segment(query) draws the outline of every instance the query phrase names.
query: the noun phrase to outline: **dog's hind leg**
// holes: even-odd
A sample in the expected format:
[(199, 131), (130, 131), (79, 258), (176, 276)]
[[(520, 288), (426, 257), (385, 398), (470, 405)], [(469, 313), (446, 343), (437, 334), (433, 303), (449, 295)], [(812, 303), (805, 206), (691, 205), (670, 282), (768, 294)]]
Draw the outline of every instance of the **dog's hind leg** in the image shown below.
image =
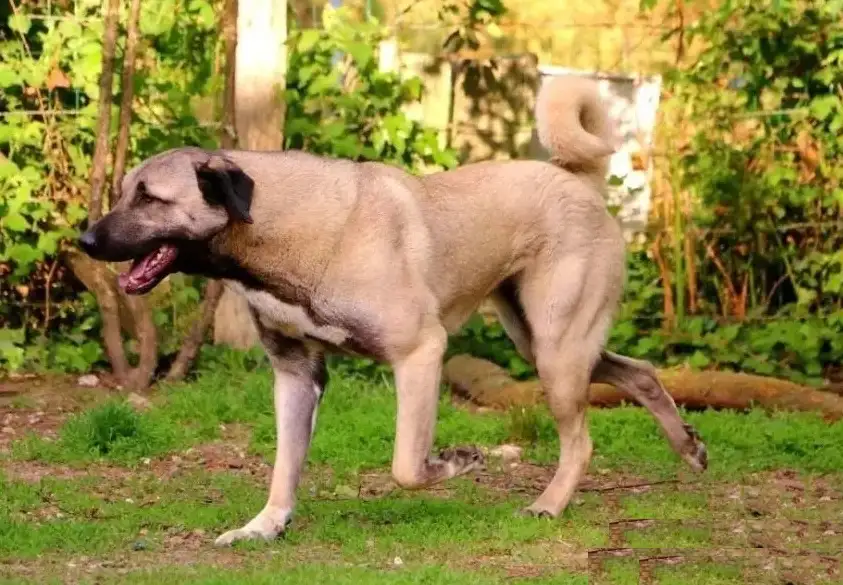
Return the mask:
[(274, 401), (276, 425), (276, 453), (268, 500), (264, 508), (249, 522), (241, 528), (229, 531), (217, 538), (215, 545), (225, 546), (241, 540), (271, 540), (283, 532), (291, 520), (295, 503), (295, 493), (315, 425), (317, 406), (327, 382), (327, 373), (322, 353), (314, 348), (265, 330), (259, 326), (260, 334), (274, 372)]
[(654, 367), (649, 363), (609, 352), (603, 351), (600, 359), (593, 371), (591, 378), (593, 382), (610, 384), (626, 392), (652, 413), (661, 426), (673, 449), (696, 471), (704, 471), (707, 466), (707, 450), (699, 435), (691, 425), (683, 422), (675, 403), (658, 378)]
[[(696, 430), (690, 425), (684, 422), (672, 398), (659, 380), (655, 370), (650, 363), (603, 351), (599, 360), (591, 375), (591, 382), (610, 384), (629, 394), (632, 398), (651, 413), (662, 428), (672, 447), (694, 470), (703, 471), (707, 466), (707, 451)], [(532, 353), (532, 336), (514, 285), (511, 281), (505, 281), (490, 297), (504, 328), (521, 355), (535, 366), (535, 360)]]
[(437, 323), (428, 325), (418, 336), (416, 346), (400, 358), (393, 361), (397, 391), (397, 411), (396, 434), (392, 468), (393, 477), (400, 486), (406, 489), (422, 488), (465, 473), (482, 466), (484, 457), (477, 448), (457, 448), (443, 451), (437, 459), (431, 457), (437, 415), (442, 361), (447, 341), (446, 330)]
[(586, 413), (591, 370), (598, 359), (610, 322), (610, 298), (603, 294), (602, 276), (588, 265), (588, 259), (572, 255), (568, 258), (539, 261), (520, 277), (520, 296), (531, 331), (537, 370), (551, 411), (557, 423), (561, 451), (557, 470), (549, 485), (525, 513), (555, 517), (566, 507), (588, 467), (592, 452), (592, 444), (587, 425)]
[(509, 278), (500, 284), (489, 297), (501, 323), (508, 336), (524, 359), (530, 364), (535, 365), (535, 360), (532, 347), (532, 336), (529, 325), (526, 320), (523, 307), (518, 297), (517, 284), (513, 278)]

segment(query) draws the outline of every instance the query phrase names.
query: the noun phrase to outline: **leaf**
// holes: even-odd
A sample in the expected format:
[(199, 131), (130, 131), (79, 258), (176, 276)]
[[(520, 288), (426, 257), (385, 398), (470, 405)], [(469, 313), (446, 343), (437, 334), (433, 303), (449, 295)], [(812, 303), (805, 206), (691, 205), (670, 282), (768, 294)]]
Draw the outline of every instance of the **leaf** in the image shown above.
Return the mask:
[(26, 219), (23, 216), (16, 212), (10, 212), (3, 220), (3, 224), (5, 228), (15, 232), (24, 232), (28, 230), (30, 226)]
[(797, 298), (797, 302), (799, 305), (806, 306), (811, 305), (816, 299), (817, 295), (816, 291), (797, 286), (796, 288)]
[(25, 269), (28, 269), (29, 265), (39, 260), (44, 256), (33, 246), (23, 243), (18, 243), (7, 248), (6, 253), (7, 257), (17, 263), (19, 269), (18, 273)]
[(59, 231), (48, 231), (40, 234), (38, 239), (37, 246), (36, 246), (38, 250), (49, 256), (55, 254), (58, 248), (58, 241), (65, 235)]
[(0, 179), (12, 177), (17, 176), (20, 171), (19, 167), (14, 163), (10, 161), (4, 157), (0, 157)]
[(308, 92), (312, 94), (321, 94), (325, 93), (329, 90), (336, 90), (340, 88), (335, 74), (333, 72), (326, 75), (321, 75), (314, 80), (308, 87)]
[(688, 361), (691, 366), (696, 369), (702, 369), (706, 367), (711, 364), (711, 360), (703, 353), (697, 349), (691, 356)]
[(59, 88), (69, 88), (71, 84), (69, 79), (63, 71), (57, 67), (54, 67), (47, 76), (46, 83), (46, 87), (51, 91), (58, 87)]
[(13, 329), (6, 327), (0, 327), (0, 344), (6, 344), (10, 345), (23, 343), (25, 340), (25, 331), (23, 328)]
[(214, 8), (211, 3), (210, 3), (205, 0), (191, 0), (189, 7), (191, 11), (196, 13), (196, 22), (199, 26), (200, 29), (209, 30), (213, 29), (216, 22), (216, 18)]
[(21, 81), (20, 75), (11, 67), (7, 65), (0, 66), (0, 88), (6, 88), (20, 85)]
[(314, 48), (320, 39), (321, 36), (320, 31), (313, 29), (307, 29), (300, 32), (296, 47), (299, 52), (305, 53)]
[(351, 42), (346, 48), (348, 52), (353, 58), (360, 69), (364, 69), (371, 63), (373, 55), (373, 48), (366, 44), (358, 42)]
[(817, 119), (823, 121), (827, 119), (836, 108), (837, 110), (840, 106), (839, 100), (833, 95), (825, 95), (812, 100), (810, 107), (810, 111)]
[(8, 25), (10, 29), (23, 35), (27, 33), (31, 27), (32, 21), (27, 15), (21, 13), (11, 14), (8, 20)]

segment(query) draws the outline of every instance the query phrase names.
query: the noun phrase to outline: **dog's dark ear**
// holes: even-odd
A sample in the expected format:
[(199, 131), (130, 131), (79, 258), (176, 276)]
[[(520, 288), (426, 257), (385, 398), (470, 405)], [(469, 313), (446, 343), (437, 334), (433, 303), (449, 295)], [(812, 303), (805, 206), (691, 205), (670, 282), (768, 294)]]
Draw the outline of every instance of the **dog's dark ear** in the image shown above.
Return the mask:
[(219, 155), (211, 155), (208, 159), (197, 163), (195, 167), (199, 186), (204, 196), (210, 203), (223, 205), (231, 216), (247, 223), (252, 223), (250, 209), (254, 186), (254, 181), (241, 169), (233, 162)]

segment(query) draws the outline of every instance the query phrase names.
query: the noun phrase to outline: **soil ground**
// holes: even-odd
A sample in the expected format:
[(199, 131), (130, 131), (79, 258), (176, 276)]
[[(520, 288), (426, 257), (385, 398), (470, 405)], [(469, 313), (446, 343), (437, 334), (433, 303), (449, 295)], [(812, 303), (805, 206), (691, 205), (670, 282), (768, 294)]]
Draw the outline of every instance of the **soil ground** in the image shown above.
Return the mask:
[[(591, 418), (596, 458), (571, 507), (557, 520), (521, 518), (515, 513), (540, 493), (554, 472), (556, 453), (552, 423), (545, 412), (511, 415), (471, 412), (443, 397), (438, 437), (442, 445), (466, 440), (490, 449), (505, 441), (525, 445), (524, 457), (511, 463), (489, 456), (486, 470), (416, 493), (396, 489), (388, 474), (394, 416), (393, 391), (387, 382), (335, 381), (326, 397), (300, 495), (299, 511), (287, 534), (278, 541), (219, 549), (212, 546), (215, 535), (246, 521), (261, 508), (268, 484), (273, 445), (269, 372), (260, 367), (249, 370), (211, 368), (194, 381), (123, 402), (124, 394), (109, 388), (80, 388), (74, 379), (51, 377), (0, 382), (0, 581), (12, 583), (311, 583), (484, 583), (843, 584), (843, 428), (803, 415), (690, 413), (709, 445), (713, 463), (709, 473), (694, 475), (677, 462), (647, 415), (634, 407), (595, 412)], [(524, 429), (526, 415), (538, 430), (534, 436)]]

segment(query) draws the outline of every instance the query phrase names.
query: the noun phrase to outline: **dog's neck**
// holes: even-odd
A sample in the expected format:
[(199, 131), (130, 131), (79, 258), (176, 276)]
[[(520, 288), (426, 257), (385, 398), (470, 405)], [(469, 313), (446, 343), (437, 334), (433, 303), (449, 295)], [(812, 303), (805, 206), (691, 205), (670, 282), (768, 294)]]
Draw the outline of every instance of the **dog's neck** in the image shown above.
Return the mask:
[[(289, 262), (285, 262), (284, 250), (273, 250), (272, 254), (258, 253), (261, 244), (241, 232), (250, 226), (240, 227), (241, 224), (233, 224), (207, 242), (189, 247), (179, 267), (180, 271), (191, 274), (197, 274), (216, 279), (236, 281), (248, 289), (269, 292), (281, 300), (298, 305), (307, 305), (315, 289), (315, 284), (296, 277), (296, 271), (288, 269)], [(257, 261), (263, 258), (272, 258), (275, 262)]]

